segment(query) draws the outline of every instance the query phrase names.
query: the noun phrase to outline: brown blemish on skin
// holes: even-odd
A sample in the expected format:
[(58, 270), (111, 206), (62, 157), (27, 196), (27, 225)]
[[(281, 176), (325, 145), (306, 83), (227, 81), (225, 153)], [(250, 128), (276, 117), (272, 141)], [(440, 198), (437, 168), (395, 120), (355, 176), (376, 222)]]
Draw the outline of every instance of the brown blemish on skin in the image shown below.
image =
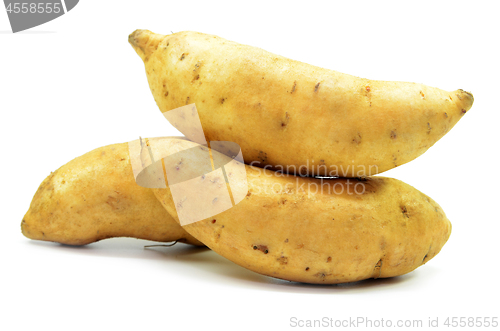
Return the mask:
[(462, 115), (464, 115), (467, 111), (468, 110), (462, 109), (461, 112)]
[(224, 103), (226, 99), (227, 98), (221, 98), (220, 102), (222, 103), (220, 104), (224, 104)]
[(166, 98), (169, 94), (169, 93), (167, 90), (164, 95)]
[(210, 222), (213, 224), (217, 223), (216, 222), (216, 219), (214, 219)]
[(190, 100), (190, 97), (187, 97), (186, 101), (186, 105), (188, 105)]
[(327, 263), (330, 263), (332, 260), (332, 258), (330, 257), (327, 258)]
[(391, 131), (390, 138), (392, 139), (396, 139), (397, 135), (395, 131)]
[(406, 206), (402, 206), (401, 208), (403, 215), (407, 217), (408, 219), (409, 217), (409, 216)]
[(120, 208), (118, 206), (119, 200), (111, 196), (108, 196), (108, 198), (106, 202), (109, 205), (114, 209), (117, 210)]
[(448, 115), (446, 111), (444, 114), (445, 118), (448, 118)]
[(314, 276), (319, 278), (323, 280), (327, 277), (325, 276), (329, 276), (331, 274), (327, 274), (323, 272), (319, 272), (315, 274), (314, 275)]
[(292, 89), (290, 93), (293, 94), (295, 92), (297, 83), (295, 80), (292, 88)]
[(427, 134), (430, 134), (432, 128), (431, 127), (430, 123), (428, 121), (427, 126)]
[(180, 61), (184, 60), (184, 58), (189, 54), (187, 53), (183, 53), (180, 58)]
[(284, 256), (280, 256), (282, 257), (277, 258), (277, 261), (282, 265), (286, 265), (288, 262), (288, 258)]
[(425, 100), (425, 96), (423, 92), (421, 91), (420, 90), (420, 94), (423, 100), (424, 98)]
[(253, 248), (254, 250), (258, 250), (264, 253), (264, 254), (268, 254), (269, 251), (267, 246), (265, 245), (254, 245)]
[(263, 163), (267, 161), (267, 153), (263, 152), (264, 151), (259, 151), (258, 159), (262, 162), (263, 162)]
[(306, 266), (305, 271), (309, 271), (309, 269), (311, 268), (307, 267)]
[(284, 242), (287, 243), (288, 243), (289, 239), (288, 241), (288, 237), (287, 240), (286, 238)]
[(192, 82), (193, 82), (199, 79), (200, 77), (199, 73), (198, 75), (195, 76)]
[(361, 138), (362, 138), (359, 132), (356, 137), (352, 140), (352, 142), (358, 145), (361, 143)]
[(427, 259), (432, 248), (432, 244), (429, 248), (428, 252), (427, 252), (422, 261), (422, 264), (424, 264), (426, 259)]
[(314, 91), (315, 93), (318, 92), (320, 84), (321, 83), (317, 83), (315, 86)]
[(248, 193), (247, 192), (246, 197), (250, 197), (251, 196), (251, 192), (249, 190)]
[(366, 92), (370, 92), (371, 90), (370, 86), (366, 86), (365, 88)]
[(288, 125), (290, 118), (289, 114), (288, 113), (287, 111), (285, 114), (285, 116), (284, 120), (281, 121), (281, 127), (286, 127)]
[(374, 269), (372, 277), (375, 279), (379, 278), (381, 275), (381, 271), (382, 263), (383, 263), (382, 259), (380, 259), (375, 266)]

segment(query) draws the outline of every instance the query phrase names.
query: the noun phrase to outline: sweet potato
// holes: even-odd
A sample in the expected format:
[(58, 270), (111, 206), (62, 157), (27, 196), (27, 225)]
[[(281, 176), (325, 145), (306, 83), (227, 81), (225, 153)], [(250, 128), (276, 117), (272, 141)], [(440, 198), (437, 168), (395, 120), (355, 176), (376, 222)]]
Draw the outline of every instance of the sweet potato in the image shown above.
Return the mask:
[(162, 242), (177, 241), (198, 245), (203, 245), (183, 230), (163, 208), (150, 189), (136, 185), (132, 171), (127, 142), (98, 148), (71, 161), (49, 175), (41, 184), (34, 196), (29, 209), (21, 223), (22, 233), (30, 239), (50, 241), (71, 245), (83, 245), (113, 237), (131, 237)]
[(216, 36), (193, 32), (181, 32), (168, 35), (155, 34), (147, 30), (137, 30), (129, 36), (129, 41), (144, 62), (149, 85), (159, 109), (164, 112), (192, 103), (196, 105), (207, 141), (233, 141), (241, 146), (245, 163), (263, 167), (268, 166), (291, 173), (347, 177), (362, 177), (380, 173), (413, 160), (427, 150), (450, 130), (472, 106), (473, 94), (460, 90), (450, 92), (416, 83), (381, 81), (360, 78), (288, 59), (251, 46), (242, 45)]
[[(169, 163), (176, 165), (172, 172), (178, 174), (186, 173), (189, 181), (210, 187), (199, 194), (177, 195), (175, 204), (170, 187), (154, 189), (155, 194), (169, 213), (179, 222), (179, 213), (200, 214), (192, 205), (212, 210), (214, 216), (182, 226), (185, 230), (214, 251), (243, 267), (268, 276), (299, 282), (329, 284), (356, 281), (369, 278), (393, 277), (407, 273), (429, 261), (441, 250), (451, 233), (451, 224), (438, 204), (430, 198), (409, 185), (395, 179), (376, 176), (364, 179), (320, 179), (287, 175), (251, 166), (245, 166), (247, 183), (243, 183), (238, 173), (228, 172), (231, 189), (248, 185), (248, 192), (243, 200), (231, 208), (215, 215), (227, 189), (222, 180), (211, 172), (194, 178), (204, 160), (193, 161), (194, 153), (188, 158), (177, 152), (182, 149), (196, 151), (196, 143), (182, 140), (170, 144), (173, 151), (169, 157)], [(205, 193), (209, 199), (209, 203), (204, 205), (199, 201), (206, 200)], [(213, 156), (218, 153), (212, 149)]]

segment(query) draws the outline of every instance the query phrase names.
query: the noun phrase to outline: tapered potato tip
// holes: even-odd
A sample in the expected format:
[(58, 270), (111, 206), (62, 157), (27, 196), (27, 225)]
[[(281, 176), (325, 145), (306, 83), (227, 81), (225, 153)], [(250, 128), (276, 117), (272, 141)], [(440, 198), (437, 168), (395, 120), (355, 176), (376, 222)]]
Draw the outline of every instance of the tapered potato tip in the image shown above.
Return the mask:
[(456, 97), (459, 99), (455, 101), (457, 102), (457, 103), (460, 107), (462, 114), (464, 114), (472, 107), (474, 100), (472, 93), (459, 89), (454, 92)]
[(129, 35), (128, 40), (134, 49), (143, 61), (147, 61), (149, 57), (157, 48), (159, 44), (165, 37), (165, 35), (157, 34), (147, 30), (138, 29)]

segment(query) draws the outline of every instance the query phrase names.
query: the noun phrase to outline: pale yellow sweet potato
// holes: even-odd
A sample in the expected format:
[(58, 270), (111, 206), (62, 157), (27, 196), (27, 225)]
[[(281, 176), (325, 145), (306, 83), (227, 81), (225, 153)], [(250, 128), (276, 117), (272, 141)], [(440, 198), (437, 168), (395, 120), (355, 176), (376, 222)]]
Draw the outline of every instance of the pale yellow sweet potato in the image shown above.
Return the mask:
[[(450, 236), (451, 224), (438, 204), (416, 189), (398, 180), (384, 177), (370, 177), (365, 180), (351, 179), (319, 179), (285, 175), (250, 166), (245, 166), (248, 184), (248, 192), (245, 198), (233, 207), (214, 216), (183, 226), (186, 231), (216, 252), (243, 267), (268, 276), (299, 282), (330, 284), (357, 281), (362, 279), (392, 277), (407, 273), (429, 261), (439, 252)], [(170, 214), (179, 222), (178, 213), (191, 205), (199, 205), (200, 194), (179, 196), (175, 204), (169, 187), (162, 189), (154, 189), (155, 194)], [(220, 180), (213, 180), (210, 173), (195, 179), (201, 186), (205, 181), (212, 188), (201, 194), (211, 195), (207, 209), (216, 210), (226, 189)], [(179, 153), (171, 156), (169, 163), (177, 165), (171, 171), (186, 172), (191, 178), (205, 161), (183, 156)], [(179, 140), (174, 142), (163, 144), (161, 148), (170, 148), (174, 153), (197, 145), (193, 142)], [(231, 187), (244, 186), (245, 183), (233, 182)], [(228, 178), (238, 178), (237, 174), (228, 172)]]
[(427, 150), (452, 128), (472, 106), (473, 94), (460, 90), (450, 92), (416, 83), (378, 81), (360, 78), (288, 59), (254, 47), (243, 45), (214, 36), (195, 32), (181, 32), (168, 35), (155, 34), (147, 30), (137, 30), (129, 36), (129, 41), (143, 60), (150, 88), (159, 108), (163, 112), (192, 103), (196, 104), (207, 141), (233, 141), (241, 146), (245, 163), (260, 166), (272, 165), (275, 169), (295, 173), (349, 177), (360, 177), (380, 173), (413, 160)]
[(203, 245), (183, 230), (163, 208), (150, 189), (137, 185), (133, 176), (127, 143), (102, 147), (76, 158), (49, 175), (41, 184), (34, 196), (29, 209), (21, 223), (22, 233), (30, 239), (50, 241), (71, 245), (83, 245), (113, 237), (129, 237), (164, 242), (176, 241), (199, 245)]

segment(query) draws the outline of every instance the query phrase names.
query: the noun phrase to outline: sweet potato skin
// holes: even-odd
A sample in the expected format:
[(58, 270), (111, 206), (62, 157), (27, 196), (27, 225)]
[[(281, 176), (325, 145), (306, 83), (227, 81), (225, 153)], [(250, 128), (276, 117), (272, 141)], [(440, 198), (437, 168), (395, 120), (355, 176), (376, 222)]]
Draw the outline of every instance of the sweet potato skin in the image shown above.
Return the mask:
[(163, 208), (150, 189), (137, 185), (133, 176), (127, 143), (101, 147), (74, 159), (50, 174), (40, 185), (21, 224), (22, 233), (29, 239), (51, 241), (69, 245), (84, 245), (108, 238), (117, 237), (130, 237), (163, 242), (178, 241), (198, 245), (203, 245), (183, 230)]
[[(320, 179), (287, 175), (251, 166), (245, 166), (248, 184), (248, 193), (243, 200), (231, 208), (212, 217), (183, 226), (185, 230), (217, 253), (246, 268), (261, 274), (286, 280), (309, 283), (330, 284), (358, 281), (363, 279), (392, 277), (408, 273), (432, 259), (439, 252), (450, 236), (451, 224), (440, 206), (430, 198), (416, 189), (396, 179), (376, 176), (364, 179)], [(177, 211), (197, 196), (187, 196), (178, 197), (182, 204), (175, 205), (169, 188), (152, 190), (169, 213), (179, 222)], [(191, 169), (199, 166), (194, 162), (183, 162), (177, 171), (195, 172)], [(215, 196), (212, 203), (222, 200)], [(219, 193), (214, 185), (213, 195)], [(181, 144), (195, 144), (184, 140)]]
[(207, 141), (233, 141), (241, 146), (245, 163), (263, 167), (268, 165), (277, 170), (313, 175), (327, 175), (345, 177), (359, 177), (377, 174), (408, 162), (422, 154), (448, 132), (471, 107), (473, 102), (472, 94), (459, 89), (451, 92), (415, 83), (379, 81), (360, 78), (288, 59), (254, 47), (239, 44), (216, 36), (186, 31), (163, 36), (146, 30), (138, 30), (130, 35), (129, 41), (144, 61), (148, 82), (157, 105), (163, 112), (192, 103), (196, 104)]

